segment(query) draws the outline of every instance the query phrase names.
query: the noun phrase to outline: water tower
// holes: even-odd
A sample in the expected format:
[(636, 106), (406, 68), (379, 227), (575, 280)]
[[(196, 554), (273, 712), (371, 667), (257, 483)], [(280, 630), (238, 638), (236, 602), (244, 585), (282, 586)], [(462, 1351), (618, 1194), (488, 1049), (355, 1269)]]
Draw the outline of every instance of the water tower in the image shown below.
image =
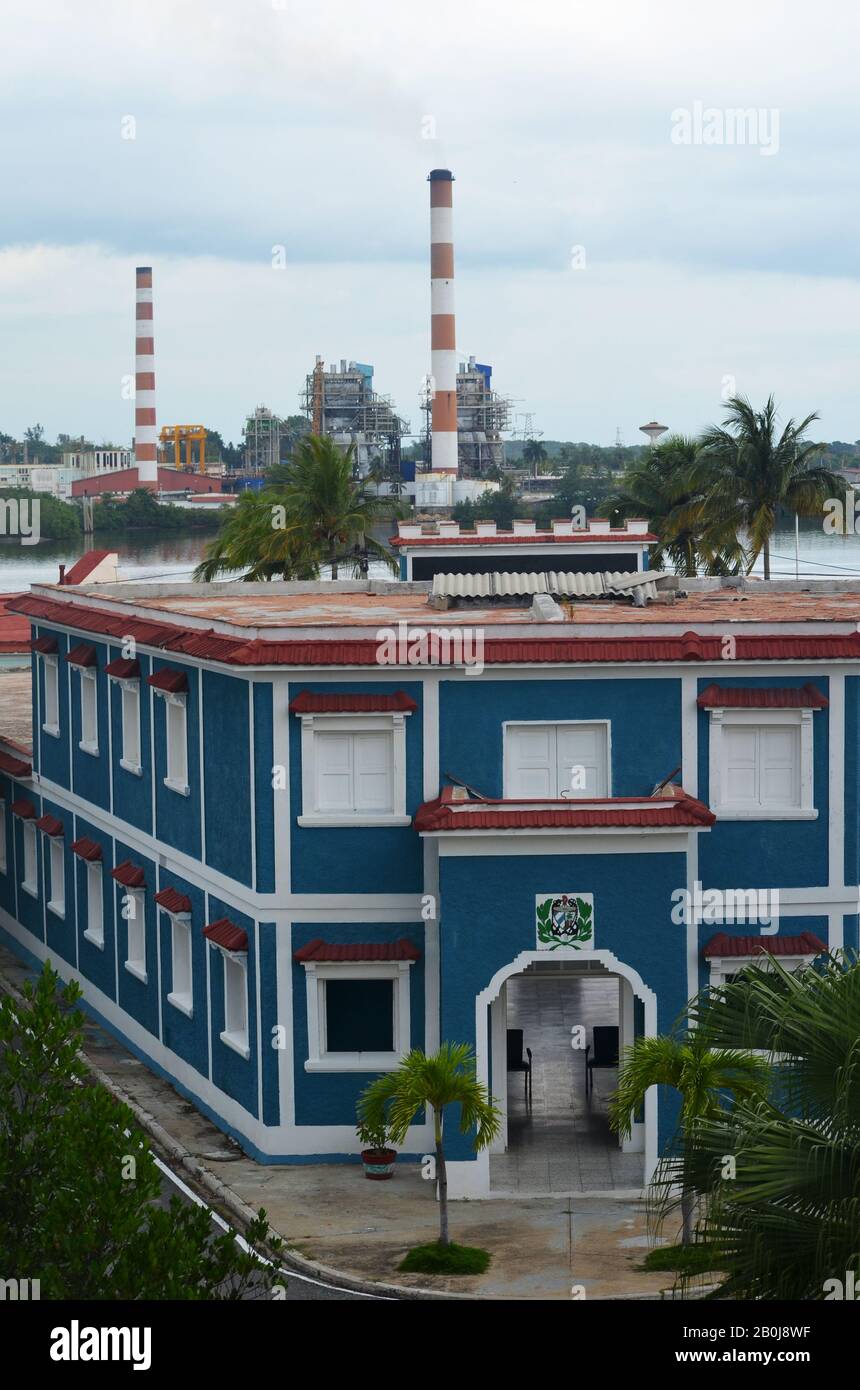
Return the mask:
[(652, 421), (640, 427), (640, 431), (648, 436), (652, 448), (661, 436), (667, 432), (668, 427), (652, 420)]

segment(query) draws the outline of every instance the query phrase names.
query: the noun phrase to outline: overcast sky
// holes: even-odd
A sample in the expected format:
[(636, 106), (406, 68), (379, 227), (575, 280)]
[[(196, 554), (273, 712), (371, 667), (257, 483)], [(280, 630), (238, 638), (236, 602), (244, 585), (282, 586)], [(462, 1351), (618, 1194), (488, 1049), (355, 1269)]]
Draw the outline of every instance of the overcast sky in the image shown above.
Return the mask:
[[(819, 438), (860, 438), (857, 130), (859, 13), (845, 4), (722, 0), (718, 6), (661, 0), (438, 0), (429, 6), (409, 0), (79, 0), (4, 0), (0, 53), (0, 430), (20, 436), (27, 425), (125, 443), (133, 432), (133, 403), (123, 398), (122, 378), (133, 369), (135, 264), (154, 266), (158, 423), (203, 423), (238, 441), (244, 417), (258, 402), (291, 414), (316, 354), (374, 363), (375, 383), (418, 430), (420, 383), (429, 366), (429, 169), (453, 169), (458, 349), (494, 367), (494, 383), (549, 438), (640, 443), (639, 425), (652, 418), (691, 433), (721, 416), (721, 396), (734, 386), (757, 402), (773, 390), (786, 415), (820, 410)], [(748, 112), (729, 145), (727, 110)], [(273, 249), (282, 247), (286, 267), (273, 267)]]

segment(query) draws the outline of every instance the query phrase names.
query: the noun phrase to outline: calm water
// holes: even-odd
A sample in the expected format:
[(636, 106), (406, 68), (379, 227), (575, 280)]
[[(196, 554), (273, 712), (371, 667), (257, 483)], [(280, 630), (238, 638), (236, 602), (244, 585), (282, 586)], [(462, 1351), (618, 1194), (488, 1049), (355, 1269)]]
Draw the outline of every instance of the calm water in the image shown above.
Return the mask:
[[(100, 535), (97, 541), (98, 548), (113, 547), (119, 551), (122, 576), (139, 581), (172, 580), (176, 582), (190, 582), (193, 571), (213, 533), (205, 532), (186, 536), (176, 534), (108, 537)], [(21, 591), (36, 582), (57, 582), (60, 562), (70, 567), (79, 557), (85, 547), (81, 544), (46, 542), (31, 547), (0, 541), (0, 592)], [(799, 572), (802, 578), (826, 577), (860, 577), (860, 535), (826, 535), (819, 526), (800, 531)], [(793, 528), (775, 533), (772, 548), (772, 574), (776, 577), (795, 577), (795, 536)], [(370, 568), (374, 577), (390, 577), (384, 566), (375, 563)], [(755, 572), (762, 573), (760, 561)]]

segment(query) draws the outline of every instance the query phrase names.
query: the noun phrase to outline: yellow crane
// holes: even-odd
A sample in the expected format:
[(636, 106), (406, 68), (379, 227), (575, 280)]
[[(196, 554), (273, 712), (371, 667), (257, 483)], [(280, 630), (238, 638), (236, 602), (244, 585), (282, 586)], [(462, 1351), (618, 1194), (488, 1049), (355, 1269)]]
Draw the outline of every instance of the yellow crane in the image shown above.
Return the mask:
[(159, 439), (162, 446), (166, 446), (172, 442), (174, 447), (174, 467), (178, 470), (182, 469), (181, 458), (181, 446), (185, 444), (185, 471), (193, 471), (192, 452), (192, 444), (197, 442), (199, 458), (198, 470), (201, 474), (205, 473), (205, 446), (207, 435), (205, 427), (198, 425), (166, 425), (161, 428)]

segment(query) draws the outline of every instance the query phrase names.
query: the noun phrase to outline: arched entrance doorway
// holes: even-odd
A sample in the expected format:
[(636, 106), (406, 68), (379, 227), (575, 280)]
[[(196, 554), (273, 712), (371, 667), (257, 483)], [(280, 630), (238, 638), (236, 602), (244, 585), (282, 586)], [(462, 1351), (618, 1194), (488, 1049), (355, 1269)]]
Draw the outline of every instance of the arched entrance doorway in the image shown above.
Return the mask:
[[(657, 997), (634, 970), (608, 950), (579, 951), (561, 947), (557, 952), (525, 951), (499, 970), (476, 998), (476, 1052), (478, 1076), (488, 1085), (504, 1112), (502, 1132), (493, 1149), (469, 1163), (456, 1163), (453, 1186), (457, 1195), (526, 1194), (637, 1191), (650, 1180), (657, 1162), (657, 1090), (648, 1093), (640, 1123), (635, 1124), (633, 1136), (622, 1144), (609, 1130), (605, 1106), (617, 1074), (614, 1069), (594, 1073), (594, 1090), (586, 1096), (584, 1043), (594, 1044), (594, 1026), (617, 1027), (621, 1051), (638, 1035), (654, 1035), (657, 1030)], [(523, 1075), (507, 1071), (507, 1032), (522, 1026), (524, 1045), (533, 1048), (532, 1104), (525, 1103)]]

